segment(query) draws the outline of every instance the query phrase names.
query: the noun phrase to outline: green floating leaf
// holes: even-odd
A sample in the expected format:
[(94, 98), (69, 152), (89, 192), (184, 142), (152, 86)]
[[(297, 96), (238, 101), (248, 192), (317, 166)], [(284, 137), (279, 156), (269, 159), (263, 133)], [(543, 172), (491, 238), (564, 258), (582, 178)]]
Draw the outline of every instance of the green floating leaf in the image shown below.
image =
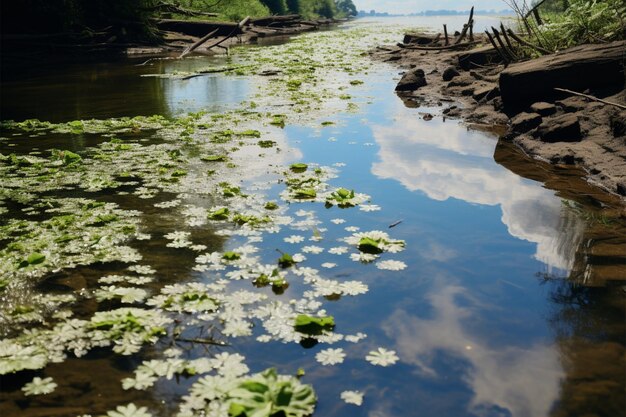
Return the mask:
[(229, 261), (233, 261), (237, 260), (241, 258), (241, 255), (238, 253), (232, 251), (228, 251), (223, 254), (222, 259)]
[(295, 190), (294, 191), (294, 198), (301, 199), (312, 199), (316, 198), (317, 194), (315, 190), (313, 189), (297, 189)]
[(281, 257), (278, 260), (278, 265), (283, 268), (287, 268), (292, 266), (296, 264), (296, 263), (291, 255), (287, 253), (283, 253)]
[(267, 202), (264, 207), (267, 210), (277, 210), (279, 207), (277, 203), (272, 201), (268, 202)]
[(335, 328), (334, 316), (320, 317), (314, 317), (302, 314), (297, 316), (295, 320), (294, 325), (295, 330), (301, 333), (309, 335), (321, 335), (325, 331), (331, 331)]
[(269, 123), (272, 125), (277, 126), (283, 128), (285, 127), (285, 116), (283, 115), (274, 115), (270, 121)]
[(44, 262), (46, 257), (43, 254), (36, 252), (30, 254), (27, 258), (21, 261), (19, 265), (19, 268), (23, 268), (32, 265), (40, 264)]
[(260, 147), (263, 148), (271, 148), (275, 146), (276, 144), (276, 142), (271, 140), (261, 140), (257, 142)]
[(201, 157), (201, 160), (209, 162), (223, 162), (228, 160), (228, 157), (225, 155), (209, 155)]
[(291, 165), (290, 166), (290, 170), (293, 172), (300, 173), (304, 172), (308, 169), (308, 165), (304, 163), (295, 163)]
[(228, 219), (230, 214), (230, 210), (226, 207), (222, 207), (209, 213), (208, 217), (213, 220), (226, 220)]
[(251, 130), (246, 130), (238, 133), (239, 136), (243, 136), (259, 138), (261, 137), (261, 132), (257, 130)]
[(273, 367), (261, 373), (253, 375), (250, 379), (244, 380), (227, 393), (230, 404), (228, 413), (230, 417), (305, 417), (313, 414), (317, 399), (313, 388), (309, 385), (302, 384), (296, 377), (279, 377)]
[(359, 240), (358, 249), (362, 252), (372, 254), (379, 254), (383, 252), (383, 249), (379, 247), (380, 241), (368, 237), (364, 237)]

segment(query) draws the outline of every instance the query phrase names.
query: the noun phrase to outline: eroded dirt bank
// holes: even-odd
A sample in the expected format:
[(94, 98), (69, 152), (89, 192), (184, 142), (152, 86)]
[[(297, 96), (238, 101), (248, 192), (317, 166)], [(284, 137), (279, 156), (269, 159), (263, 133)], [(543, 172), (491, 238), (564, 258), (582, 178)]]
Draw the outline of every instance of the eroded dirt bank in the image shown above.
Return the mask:
[[(404, 70), (396, 90), (407, 106), (441, 105), (443, 117), (461, 118), (471, 124), (497, 125), (502, 127), (502, 140), (511, 141), (532, 157), (556, 165), (576, 166), (583, 169), (590, 183), (622, 198), (626, 197), (626, 95), (624, 88), (624, 61), (626, 54), (626, 41), (597, 45), (584, 45), (529, 61), (503, 65), (501, 56), (483, 39), (477, 38), (471, 49), (429, 49), (445, 46), (439, 37), (421, 34), (405, 35), (404, 43), (378, 48), (370, 53), (376, 59), (395, 63)], [(609, 104), (554, 89), (559, 88), (586, 94), (614, 104)]]

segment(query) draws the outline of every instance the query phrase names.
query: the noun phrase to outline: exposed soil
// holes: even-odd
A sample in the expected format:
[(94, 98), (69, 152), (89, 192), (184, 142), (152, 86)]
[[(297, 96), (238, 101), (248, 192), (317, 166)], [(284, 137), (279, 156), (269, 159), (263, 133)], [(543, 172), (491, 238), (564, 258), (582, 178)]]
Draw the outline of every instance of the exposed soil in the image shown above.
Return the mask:
[(626, 105), (626, 92), (624, 88), (624, 60), (626, 45), (624, 41), (598, 45), (586, 45), (526, 62), (515, 63), (505, 67), (496, 51), (481, 38), (469, 51), (444, 49), (428, 51), (423, 48), (444, 45), (441, 41), (431, 35), (406, 35), (404, 44), (378, 48), (370, 53), (376, 59), (395, 63), (404, 70), (396, 90), (408, 107), (441, 105), (443, 117), (461, 118), (468, 123), (502, 126), (502, 139), (514, 143), (531, 157), (556, 165), (576, 166), (583, 169), (590, 183), (622, 198), (626, 197), (626, 110), (589, 99), (554, 90), (554, 88), (566, 88), (622, 105)]

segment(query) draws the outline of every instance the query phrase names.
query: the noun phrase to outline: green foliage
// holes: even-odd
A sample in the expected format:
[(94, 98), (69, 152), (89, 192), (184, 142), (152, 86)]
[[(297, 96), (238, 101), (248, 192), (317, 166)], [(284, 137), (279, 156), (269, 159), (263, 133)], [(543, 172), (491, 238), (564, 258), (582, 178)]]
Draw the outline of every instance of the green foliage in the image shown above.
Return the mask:
[(296, 264), (296, 263), (291, 255), (287, 253), (283, 253), (281, 257), (277, 261), (279, 266), (283, 268), (287, 268), (292, 266)]
[(287, 13), (288, 8), (286, 3), (285, 0), (261, 0), (261, 1), (269, 10), (271, 14), (279, 15), (283, 15)]
[(297, 173), (301, 173), (306, 171), (308, 167), (308, 165), (304, 163), (295, 163), (291, 165), (290, 166), (290, 170)]
[(626, 3), (622, 0), (551, 0), (544, 3), (538, 8), (543, 24), (539, 26), (533, 18), (526, 19), (533, 34), (533, 42), (541, 45), (545, 48), (556, 51), (584, 43), (594, 43), (626, 39)]
[(334, 316), (320, 317), (314, 317), (302, 314), (297, 316), (295, 320), (294, 325), (295, 330), (301, 333), (309, 335), (321, 335), (325, 331), (331, 331), (335, 328)]
[(228, 397), (230, 404), (228, 415), (232, 417), (276, 417), (280, 416), (287, 417), (304, 417), (312, 414), (316, 403), (316, 398), (313, 388), (309, 385), (302, 384), (294, 377), (279, 377), (273, 367), (242, 381), (233, 389), (228, 392)]
[(360, 239), (358, 245), (358, 249), (362, 252), (372, 254), (379, 254), (383, 252), (383, 250), (380, 246), (380, 240), (373, 239), (368, 237), (364, 237)]
[(343, 188), (339, 188), (339, 189), (335, 191), (328, 197), (327, 196), (326, 204), (330, 206), (337, 204), (341, 208), (355, 207), (354, 197), (355, 199), (355, 194), (354, 190), (348, 190)]

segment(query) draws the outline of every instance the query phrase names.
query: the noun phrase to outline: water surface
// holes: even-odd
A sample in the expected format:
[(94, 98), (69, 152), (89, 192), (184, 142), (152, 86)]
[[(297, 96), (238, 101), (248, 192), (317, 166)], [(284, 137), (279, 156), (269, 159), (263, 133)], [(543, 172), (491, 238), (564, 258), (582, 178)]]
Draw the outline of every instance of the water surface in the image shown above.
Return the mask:
[[(600, 256), (614, 268), (606, 273), (575, 275), (598, 263), (587, 259), (589, 243), (600, 238), (620, 249), (625, 243), (624, 225), (617, 219), (606, 219), (601, 205), (588, 195), (562, 196), (539, 181), (526, 178), (508, 168), (525, 158), (513, 150), (504, 150), (497, 137), (440, 117), (440, 108), (407, 109), (393, 93), (399, 70), (385, 64), (373, 63), (369, 69), (354, 75), (365, 84), (347, 87), (352, 108), (343, 101), (323, 104), (327, 108), (289, 120), (284, 128), (264, 125), (258, 128), (278, 143), (280, 150), (264, 150), (273, 165), (300, 161), (338, 168), (339, 174), (329, 184), (368, 194), (381, 211), (329, 208), (313, 203), (289, 204), (287, 212), (294, 220), (276, 233), (264, 233), (259, 255), (270, 263), (276, 258), (276, 249), (298, 251), (311, 244), (325, 248), (323, 254), (307, 253), (304, 265), (322, 269), (326, 277), (340, 281), (360, 279), (370, 290), (359, 297), (328, 297), (323, 307), (337, 319), (337, 331), (346, 334), (367, 333), (367, 338), (357, 343), (337, 342), (347, 355), (342, 365), (323, 366), (315, 361), (315, 354), (329, 346), (321, 343), (308, 348), (295, 343), (258, 343), (254, 336), (232, 339), (230, 347), (187, 345), (185, 355), (189, 358), (213, 355), (223, 350), (244, 355), (253, 373), (274, 365), (282, 374), (295, 374), (299, 367), (306, 371), (304, 382), (314, 384), (319, 400), (315, 416), (514, 416), (527, 417), (593, 415), (624, 416), (624, 336), (623, 256)], [(221, 57), (176, 61), (164, 60), (140, 67), (135, 60), (104, 64), (71, 66), (2, 84), (2, 119), (36, 118), (52, 121), (159, 114), (169, 117), (195, 111), (223, 112), (238, 107), (240, 102), (256, 100), (272, 113), (283, 112), (279, 103), (267, 103), (255, 95), (257, 86), (269, 81), (263, 77), (214, 74), (187, 79), (144, 77), (140, 75), (188, 71), (209, 66), (231, 65), (231, 61)], [(74, 415), (103, 412), (131, 401), (148, 406), (155, 415), (174, 415), (177, 401), (193, 381), (183, 378), (160, 382), (147, 392), (121, 389), (119, 380), (130, 375), (142, 359), (157, 357), (167, 346), (158, 345), (130, 358), (103, 352), (45, 367), (45, 376), (53, 376), (60, 386), (55, 394), (25, 399), (15, 388), (21, 385), (4, 377), (0, 407), (9, 415)], [(146, 200), (101, 192), (96, 195), (142, 213), (144, 231), (156, 237), (147, 243), (134, 244), (158, 273), (158, 286), (192, 280), (210, 283), (215, 274), (193, 270), (195, 255), (189, 251), (164, 247), (163, 234), (175, 229), (191, 230), (196, 239), (216, 250), (227, 251), (245, 242), (245, 236), (217, 237), (213, 225), (190, 227), (182, 221), (179, 209), (157, 210)], [(386, 271), (327, 252), (349, 233), (346, 227), (383, 231), (406, 242), (406, 250), (391, 257), (408, 265), (403, 271)], [(261, 188), (268, 199), (278, 200), (283, 184), (263, 181), (267, 160), (260, 157), (238, 177), (246, 187)], [(74, 290), (93, 279), (120, 267), (104, 265), (67, 272), (61, 281)], [(364, 360), (366, 353), (380, 346), (395, 350), (400, 360), (391, 367), (373, 367)], [(27, 151), (22, 138), (12, 136), (0, 143), (2, 153)], [(264, 288), (261, 292), (278, 300), (287, 300), (306, 287), (295, 280), (282, 296)], [(339, 400), (344, 389), (364, 392), (364, 404), (358, 407)], [(45, 138), (45, 147), (67, 148), (68, 134)], [(203, 196), (187, 196), (185, 202), (208, 208), (213, 204)], [(420, 18), (409, 24), (439, 27), (441, 20)], [(290, 246), (283, 239), (294, 234), (305, 236), (306, 241)], [(380, 25), (367, 20), (348, 24), (382, 30)], [(294, 227), (295, 221), (315, 219), (315, 227)], [(431, 122), (421, 119), (424, 111), (437, 115)], [(328, 85), (347, 79), (338, 72)], [(382, 20), (383, 25), (410, 23)], [(91, 312), (99, 307), (91, 305), (81, 307)], [(311, 242), (321, 229), (322, 240)], [(250, 282), (241, 282), (241, 288), (251, 289)], [(385, 34), (392, 43), (398, 34)], [(319, 268), (324, 263), (336, 264), (331, 268)], [(173, 196), (159, 196), (161, 202)]]

